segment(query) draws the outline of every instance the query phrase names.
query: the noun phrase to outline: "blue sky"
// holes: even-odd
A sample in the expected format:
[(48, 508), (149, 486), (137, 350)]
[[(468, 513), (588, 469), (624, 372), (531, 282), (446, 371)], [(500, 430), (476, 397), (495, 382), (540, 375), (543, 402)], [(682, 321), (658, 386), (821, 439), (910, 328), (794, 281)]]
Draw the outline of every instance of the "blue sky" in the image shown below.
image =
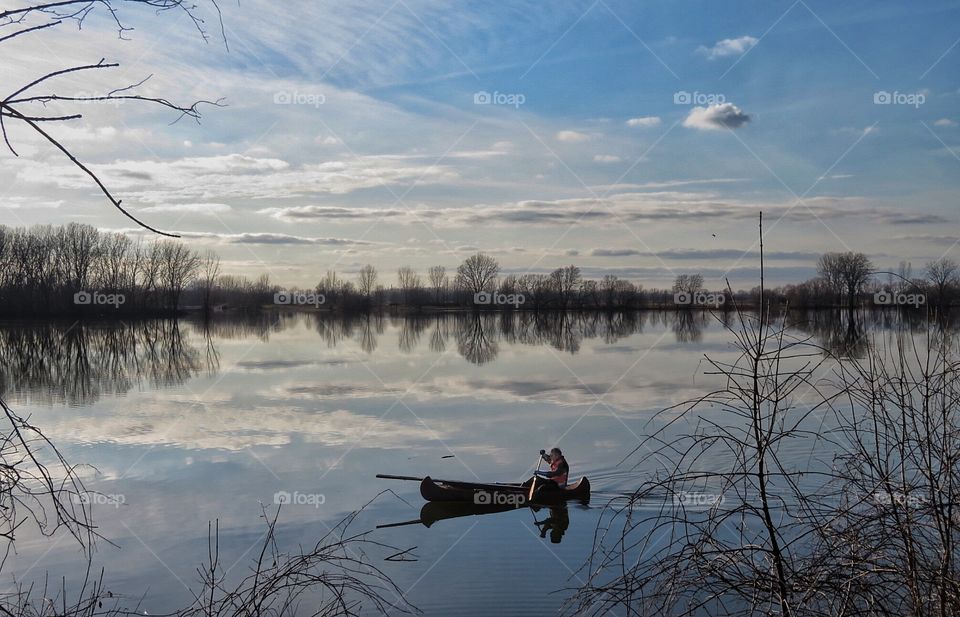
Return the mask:
[[(713, 288), (727, 275), (736, 288), (756, 284), (756, 215), (766, 213), (769, 277), (777, 283), (812, 276), (816, 253), (837, 250), (866, 251), (882, 268), (956, 255), (960, 162), (960, 2), (643, 2), (488, 3), (390, 1), (382, 2), (288, 3), (280, 14), (272, 2), (222, 4), (228, 50), (215, 36), (206, 44), (182, 13), (126, 12), (136, 30), (122, 42), (102, 15), (94, 15), (82, 30), (46, 31), (8, 45), (7, 74), (18, 84), (37, 72), (104, 58), (122, 63), (114, 73), (63, 79), (56, 87), (60, 94), (103, 91), (152, 75), (141, 91), (179, 101), (224, 98), (228, 107), (207, 110), (201, 124), (171, 124), (169, 112), (133, 104), (83, 107), (84, 118), (52, 131), (93, 164), (132, 211), (160, 228), (181, 232), (192, 246), (217, 249), (229, 272), (268, 273), (279, 282), (311, 286), (331, 267), (349, 277), (365, 263), (376, 264), (389, 284), (397, 266), (455, 265), (477, 249), (495, 255), (508, 272), (544, 271), (573, 262), (590, 275), (614, 272), (650, 286), (665, 286), (677, 273), (701, 271)], [(105, 229), (133, 229), (59, 155), (21, 130), (12, 133), (22, 157), (0, 154), (0, 221), (9, 225), (84, 221)]]

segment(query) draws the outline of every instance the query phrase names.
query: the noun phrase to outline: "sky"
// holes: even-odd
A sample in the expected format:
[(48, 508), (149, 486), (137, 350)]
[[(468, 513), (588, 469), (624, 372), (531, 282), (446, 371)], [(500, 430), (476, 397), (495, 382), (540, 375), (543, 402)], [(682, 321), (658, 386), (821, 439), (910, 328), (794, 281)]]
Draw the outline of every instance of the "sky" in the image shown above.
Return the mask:
[[(758, 219), (763, 211), (766, 278), (774, 285), (813, 277), (817, 255), (829, 251), (863, 251), (883, 270), (909, 261), (917, 273), (927, 261), (947, 256), (958, 260), (960, 157), (960, 2), (670, 1), (465, 2), (404, 0), (318, 2), (221, 1), (223, 33), (211, 4), (201, 1), (198, 16), (206, 20), (206, 40), (183, 11), (154, 12), (123, 5), (118, 17), (133, 30), (118, 38), (116, 25), (103, 11), (91, 13), (80, 30), (70, 22), (5, 42), (0, 81), (8, 93), (46, 72), (105, 59), (118, 68), (65, 75), (32, 89), (36, 94), (95, 95), (149, 78), (136, 91), (182, 103), (222, 99), (224, 107), (205, 106), (199, 124), (160, 107), (137, 102), (35, 106), (37, 111), (79, 111), (84, 117), (46, 128), (86, 162), (137, 217), (158, 228), (180, 234), (191, 247), (220, 253), (224, 271), (303, 287), (315, 285), (329, 269), (349, 279), (367, 262), (377, 267), (385, 284), (395, 283), (397, 267), (455, 266), (477, 250), (497, 257), (504, 273), (546, 272), (574, 262), (590, 278), (612, 273), (651, 287), (667, 287), (677, 274), (701, 272), (708, 288), (750, 288), (759, 282)], [(19, 156), (0, 150), (0, 225), (82, 223), (150, 238), (110, 205), (86, 176), (22, 125), (6, 127)], [(24, 0), (0, 0), (0, 7), (20, 6)]]

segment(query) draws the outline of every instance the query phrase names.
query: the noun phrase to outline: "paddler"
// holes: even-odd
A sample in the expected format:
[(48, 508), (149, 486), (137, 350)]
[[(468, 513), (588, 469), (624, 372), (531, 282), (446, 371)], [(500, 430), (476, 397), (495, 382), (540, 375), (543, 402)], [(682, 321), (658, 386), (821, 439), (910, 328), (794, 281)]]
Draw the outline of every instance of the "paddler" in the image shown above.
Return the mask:
[(545, 450), (540, 450), (540, 454), (543, 460), (550, 464), (550, 470), (541, 470), (537, 471), (537, 476), (541, 480), (537, 483), (547, 490), (554, 488), (558, 489), (565, 488), (567, 484), (569, 472), (569, 466), (560, 449), (554, 446), (548, 454)]

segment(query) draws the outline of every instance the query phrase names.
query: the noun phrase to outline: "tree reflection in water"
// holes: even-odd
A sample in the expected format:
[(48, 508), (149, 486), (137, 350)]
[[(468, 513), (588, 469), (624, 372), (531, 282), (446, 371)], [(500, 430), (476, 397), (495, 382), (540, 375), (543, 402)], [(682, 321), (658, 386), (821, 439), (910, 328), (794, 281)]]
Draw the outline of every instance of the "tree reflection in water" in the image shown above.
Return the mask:
[(185, 334), (183, 323), (175, 320), (150, 320), (134, 322), (98, 322), (90, 324), (61, 322), (8, 325), (0, 328), (0, 394), (14, 399), (26, 393), (43, 403), (64, 402), (71, 405), (83, 405), (96, 401), (103, 395), (124, 394), (145, 381), (152, 387), (166, 387), (180, 383), (202, 372), (213, 374), (219, 371), (219, 356), (212, 346), (212, 337), (205, 337), (208, 344), (206, 353), (201, 353), (191, 342), (192, 337)]
[[(699, 344), (710, 321), (729, 319), (729, 314), (697, 310), (692, 311), (596, 312), (487, 312), (389, 317), (377, 314), (344, 316), (326, 313), (270, 312), (219, 316), (208, 320), (165, 320), (74, 322), (8, 322), (0, 325), (0, 394), (13, 396), (28, 393), (44, 402), (64, 402), (74, 405), (90, 404), (104, 395), (123, 394), (146, 382), (153, 387), (172, 387), (202, 373), (217, 374), (221, 362), (217, 342), (227, 339), (255, 338), (267, 344), (274, 335), (294, 327), (312, 328), (329, 348), (353, 344), (368, 355), (377, 352), (388, 322), (397, 332), (397, 347), (407, 355), (426, 345), (431, 353), (445, 353), (452, 338), (460, 355), (469, 362), (480, 366), (496, 360), (501, 344), (547, 346), (572, 354), (579, 353), (584, 339), (598, 339), (610, 345), (649, 326), (672, 330), (678, 342)], [(906, 327), (920, 331), (924, 316), (908, 312), (880, 311), (839, 312), (827, 311), (797, 312), (789, 314), (790, 326), (813, 337), (823, 347), (846, 357), (863, 358), (869, 349), (870, 339)], [(958, 317), (949, 315), (938, 320), (945, 335), (957, 331)]]

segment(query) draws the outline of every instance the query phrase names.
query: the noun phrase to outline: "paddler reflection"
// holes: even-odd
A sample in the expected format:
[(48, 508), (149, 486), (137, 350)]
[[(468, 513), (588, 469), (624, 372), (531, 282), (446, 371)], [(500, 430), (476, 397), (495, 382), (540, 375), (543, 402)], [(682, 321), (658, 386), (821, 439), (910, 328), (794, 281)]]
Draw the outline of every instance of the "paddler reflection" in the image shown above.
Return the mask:
[[(551, 543), (558, 544), (562, 541), (563, 536), (568, 528), (570, 523), (567, 504), (563, 503), (549, 507), (549, 516), (545, 519), (541, 521), (535, 520), (534, 524), (540, 528), (540, 537), (544, 539), (549, 531)], [(531, 508), (536, 514), (541, 508), (535, 506)]]

